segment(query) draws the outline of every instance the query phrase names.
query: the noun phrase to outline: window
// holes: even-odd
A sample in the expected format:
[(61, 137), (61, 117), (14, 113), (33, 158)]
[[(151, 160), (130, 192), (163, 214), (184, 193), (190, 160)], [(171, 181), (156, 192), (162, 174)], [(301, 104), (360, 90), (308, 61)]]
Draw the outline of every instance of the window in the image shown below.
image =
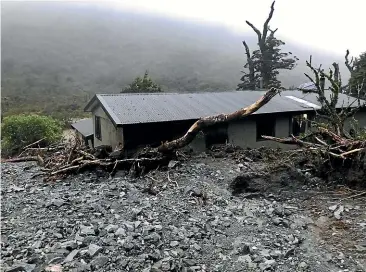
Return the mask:
[(228, 124), (218, 124), (205, 129), (204, 130), (206, 147), (209, 148), (213, 145), (226, 144), (228, 141)]
[(256, 123), (256, 137), (257, 141), (259, 141), (266, 140), (261, 137), (263, 136), (275, 136), (275, 130), (276, 122), (276, 118), (272, 116), (258, 116)]
[(302, 115), (292, 116), (290, 119), (290, 135), (299, 136), (304, 133), (306, 132), (306, 128), (308, 121), (306, 114)]
[(99, 116), (95, 116), (95, 137), (100, 140), (102, 140), (101, 129), (101, 121)]

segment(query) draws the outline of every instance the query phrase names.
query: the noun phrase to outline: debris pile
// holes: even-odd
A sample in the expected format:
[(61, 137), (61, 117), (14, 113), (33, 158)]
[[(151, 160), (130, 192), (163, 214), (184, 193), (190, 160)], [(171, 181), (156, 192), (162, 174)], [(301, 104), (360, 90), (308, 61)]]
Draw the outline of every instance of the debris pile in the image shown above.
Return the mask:
[(62, 143), (44, 148), (45, 147), (34, 147), (37, 142), (24, 148), (22, 153), (18, 157), (6, 160), (5, 162), (37, 161), (39, 166), (41, 166), (41, 173), (37, 174), (33, 177), (44, 176), (46, 180), (53, 180), (63, 178), (72, 173), (78, 173), (84, 170), (91, 169), (99, 169), (107, 171), (112, 177), (118, 169), (128, 170), (131, 174), (138, 175), (168, 164), (172, 157), (170, 155), (160, 153), (147, 148), (141, 151), (132, 158), (123, 158), (123, 152), (119, 150), (113, 152), (110, 146), (100, 146), (94, 149), (91, 149), (83, 145), (77, 137), (66, 143)]

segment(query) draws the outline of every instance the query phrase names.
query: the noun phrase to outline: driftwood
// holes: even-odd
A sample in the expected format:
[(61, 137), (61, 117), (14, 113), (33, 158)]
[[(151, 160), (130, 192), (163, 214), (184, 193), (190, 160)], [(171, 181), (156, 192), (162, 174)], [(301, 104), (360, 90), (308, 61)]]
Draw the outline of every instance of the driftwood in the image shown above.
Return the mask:
[(192, 125), (184, 136), (173, 141), (164, 143), (158, 147), (158, 151), (164, 153), (170, 152), (181, 148), (189, 144), (201, 130), (205, 128), (213, 125), (220, 124), (241, 119), (255, 112), (270, 101), (278, 92), (278, 89), (272, 88), (267, 92), (257, 101), (253, 104), (247, 107), (240, 109), (235, 112), (228, 114), (221, 114), (214, 116), (210, 116), (202, 118), (197, 121)]
[(44, 138), (41, 139), (36, 141), (35, 142), (28, 145), (24, 147), (23, 146), (23, 150), (27, 150), (26, 149), (36, 145), (40, 143), (46, 139)]

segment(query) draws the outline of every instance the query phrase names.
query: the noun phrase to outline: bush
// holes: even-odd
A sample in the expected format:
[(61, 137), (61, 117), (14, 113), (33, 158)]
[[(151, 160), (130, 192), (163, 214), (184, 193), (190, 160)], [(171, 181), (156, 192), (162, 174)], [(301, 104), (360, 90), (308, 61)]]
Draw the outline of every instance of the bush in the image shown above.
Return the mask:
[(4, 118), (2, 124), (2, 153), (9, 154), (13, 154), (18, 152), (25, 146), (35, 142), (44, 138), (43, 145), (47, 145), (55, 142), (60, 140), (62, 136), (62, 126), (60, 122), (50, 117), (46, 116), (37, 115), (33, 114), (27, 115), (21, 114), (23, 115), (15, 115), (9, 116)]

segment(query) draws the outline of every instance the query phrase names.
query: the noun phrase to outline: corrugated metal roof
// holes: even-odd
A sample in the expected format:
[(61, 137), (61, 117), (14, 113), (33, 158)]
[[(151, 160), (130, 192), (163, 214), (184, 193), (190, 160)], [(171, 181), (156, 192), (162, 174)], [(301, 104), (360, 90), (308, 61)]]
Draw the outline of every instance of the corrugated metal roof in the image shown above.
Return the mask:
[(87, 118), (89, 119), (83, 119), (76, 122), (70, 125), (74, 128), (75, 129), (85, 137), (87, 137), (93, 135), (93, 122), (91, 118)]
[[(100, 94), (95, 96), (102, 104), (117, 125), (143, 123), (198, 119), (202, 117), (223, 113), (230, 113), (244, 107), (248, 106), (258, 100), (266, 91), (231, 91), (227, 92), (180, 93), (162, 93), (140, 94)], [(270, 102), (258, 110), (255, 114), (287, 112), (309, 111), (314, 110), (311, 104), (320, 105), (315, 93), (304, 93), (300, 91), (282, 91), (280, 95), (275, 96)], [(339, 98), (338, 107), (342, 107), (342, 104), (347, 105), (349, 102), (348, 96), (340, 93)], [(330, 97), (330, 91), (326, 95)], [(350, 99), (351, 103), (355, 98)], [(296, 99), (287, 96), (298, 98)]]

